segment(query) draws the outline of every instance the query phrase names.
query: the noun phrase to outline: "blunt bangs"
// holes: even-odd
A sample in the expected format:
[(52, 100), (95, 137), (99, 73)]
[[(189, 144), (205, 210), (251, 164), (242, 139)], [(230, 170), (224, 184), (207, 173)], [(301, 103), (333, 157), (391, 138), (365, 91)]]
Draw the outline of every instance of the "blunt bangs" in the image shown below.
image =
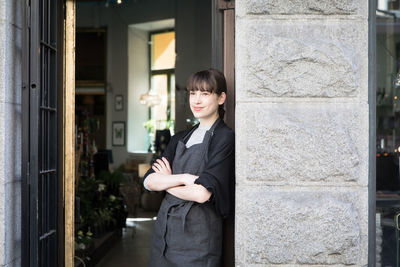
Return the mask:
[(209, 71), (202, 71), (194, 74), (190, 76), (187, 82), (186, 87), (186, 88), (188, 92), (195, 91), (206, 91), (212, 93), (217, 93), (218, 88), (217, 86), (217, 82), (213, 76), (214, 75), (210, 75)]

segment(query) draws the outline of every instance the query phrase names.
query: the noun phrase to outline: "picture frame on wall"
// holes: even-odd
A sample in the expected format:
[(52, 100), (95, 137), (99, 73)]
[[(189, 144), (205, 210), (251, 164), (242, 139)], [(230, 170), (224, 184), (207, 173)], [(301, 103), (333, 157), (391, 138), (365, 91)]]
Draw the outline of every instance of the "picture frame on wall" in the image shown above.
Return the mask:
[(112, 123), (112, 145), (115, 146), (125, 146), (125, 122), (117, 121)]
[(124, 107), (123, 99), (123, 95), (116, 95), (115, 98), (115, 104), (114, 102), (115, 110), (118, 111), (122, 111)]

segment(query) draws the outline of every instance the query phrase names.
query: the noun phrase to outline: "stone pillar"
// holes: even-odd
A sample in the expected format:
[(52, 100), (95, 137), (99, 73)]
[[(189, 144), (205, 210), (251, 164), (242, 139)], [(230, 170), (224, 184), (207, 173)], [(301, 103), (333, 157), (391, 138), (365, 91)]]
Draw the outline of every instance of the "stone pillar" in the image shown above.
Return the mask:
[(22, 11), (21, 0), (0, 0), (0, 266), (20, 266), (21, 248), (21, 203), (20, 199), (21, 195), (21, 79), (21, 43), (22, 21)]
[(368, 255), (368, 165), (369, 138), (368, 103), (368, 1), (362, 0), (236, 0), (236, 173), (236, 266), (319, 266), (342, 265), (366, 266)]

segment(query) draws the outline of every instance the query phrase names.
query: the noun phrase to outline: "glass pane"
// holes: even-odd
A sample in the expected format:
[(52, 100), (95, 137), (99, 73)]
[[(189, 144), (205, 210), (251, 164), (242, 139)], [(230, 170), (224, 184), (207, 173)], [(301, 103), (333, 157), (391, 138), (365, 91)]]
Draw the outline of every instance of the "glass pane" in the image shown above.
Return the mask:
[(376, 19), (376, 58), (377, 62), (376, 71), (377, 84), (376, 93), (376, 143), (377, 147), (376, 162), (376, 186), (377, 190), (376, 197), (377, 201), (376, 205), (377, 231), (376, 229), (377, 245), (377, 266), (397, 266), (400, 261), (399, 254), (399, 231), (397, 226), (397, 214), (400, 213), (400, 189), (399, 168), (400, 134), (400, 51), (400, 20), (399, 1), (378, 0), (377, 4)]
[(168, 78), (167, 74), (161, 74), (159, 75), (153, 75), (151, 81), (151, 94), (157, 97), (155, 105), (151, 109), (151, 117), (156, 123), (156, 129), (165, 129), (167, 120), (167, 112), (169, 99), (168, 90)]
[(152, 70), (171, 69), (175, 67), (175, 32), (169, 32), (165, 33), (152, 34), (151, 38), (151, 44), (152, 42), (151, 51), (152, 56), (151, 61), (151, 66)]
[[(170, 113), (170, 120), (173, 122), (175, 122), (175, 76), (176, 75), (172, 74), (170, 80), (170, 109), (169, 107)], [(172, 127), (170, 128), (172, 136), (174, 133), (174, 127)]]

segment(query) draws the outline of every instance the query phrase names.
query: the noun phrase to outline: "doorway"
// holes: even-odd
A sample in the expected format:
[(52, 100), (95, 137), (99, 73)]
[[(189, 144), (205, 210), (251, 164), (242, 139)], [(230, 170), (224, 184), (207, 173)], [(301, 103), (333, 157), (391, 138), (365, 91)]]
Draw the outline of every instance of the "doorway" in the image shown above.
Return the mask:
[[(76, 36), (75, 127), (76, 131), (75, 162), (75, 240), (78, 244), (75, 254), (75, 265), (79, 265), (86, 258), (95, 259), (90, 263), (102, 266), (113, 266), (122, 262), (114, 262), (107, 252), (119, 247), (118, 252), (144, 236), (139, 232), (147, 224), (152, 223), (160, 196), (146, 194), (141, 185), (141, 170), (149, 166), (151, 158), (160, 151), (160, 135), (166, 134), (164, 140), (173, 133), (190, 127), (194, 122), (188, 104), (184, 83), (191, 73), (211, 67), (225, 71), (230, 89), (231, 102), (227, 104), (227, 122), (233, 128), (234, 91), (233, 60), (233, 5), (228, 1), (124, 1), (92, 1), (76, 0)], [(104, 214), (111, 208), (105, 203), (117, 201), (125, 204), (126, 221), (121, 210), (116, 213)], [(227, 267), (233, 265), (233, 218), (227, 229), (231, 230), (229, 242), (230, 252), (225, 253), (232, 263), (225, 262)], [(108, 191), (115, 181), (120, 181), (125, 189), (112, 192)], [(85, 199), (89, 188), (98, 191), (91, 200)], [(96, 209), (98, 213), (89, 214), (85, 205)], [(151, 199), (149, 205), (143, 204), (143, 199)], [(105, 245), (99, 248), (95, 245), (101, 241)], [(112, 220), (120, 215), (122, 219), (118, 221)], [(151, 241), (139, 240), (142, 245)]]
[[(50, 213), (54, 212), (56, 229), (44, 235), (44, 239), (55, 234), (57, 246), (48, 244), (48, 254), (36, 255), (37, 249), (29, 236), (24, 256), (27, 261), (40, 263), (47, 262), (51, 265), (56, 262), (58, 266), (78, 266), (83, 263), (77, 248), (95, 250), (94, 238), (106, 240), (105, 245), (93, 255), (102, 256), (113, 243), (119, 242), (120, 236), (133, 223), (137, 232), (141, 214), (148, 214), (150, 219), (154, 215), (143, 209), (143, 203), (137, 203), (128, 196), (132, 190), (124, 195), (118, 187), (120, 183), (131, 182), (136, 179), (136, 184), (140, 184), (140, 172), (149, 165), (150, 160), (162, 145), (157, 138), (168, 131), (170, 135), (193, 124), (185, 90), (185, 82), (190, 73), (211, 67), (224, 70), (228, 81), (230, 102), (226, 106), (226, 120), (233, 129), (234, 113), (234, 64), (233, 60), (234, 36), (234, 4), (229, 1), (206, 0), (202, 1), (141, 1), (115, 0), (99, 1), (71, 0), (59, 1), (57, 7), (49, 6), (53, 1), (38, 0), (25, 7), (25, 16), (30, 13), (33, 6), (46, 9), (31, 17), (32, 21), (48, 23), (57, 17), (60, 23), (55, 23), (55, 30), (48, 30), (58, 38), (57, 61), (47, 60), (58, 67), (31, 65), (29, 69), (34, 72), (51, 71), (58, 88), (52, 105), (40, 105), (49, 112), (57, 114), (56, 121), (51, 119), (53, 115), (45, 115), (49, 120), (43, 122), (56, 138), (48, 141), (55, 155), (47, 157), (56, 162), (58, 178), (53, 184), (55, 188), (47, 190), (58, 205), (53, 205)], [(100, 192), (102, 199), (114, 204), (119, 201), (125, 209), (121, 209), (116, 213), (98, 212), (95, 217), (86, 216), (84, 199), (78, 194), (94, 185), (96, 193)], [(171, 48), (171, 42), (176, 46), (171, 51), (175, 52), (173, 66), (152, 68), (156, 59), (162, 59)], [(225, 255), (233, 264), (233, 218), (228, 227), (232, 232), (228, 235), (230, 247)], [(41, 198), (33, 196), (23, 210), (38, 207), (35, 201)], [(100, 221), (100, 216), (109, 217), (100, 224), (81, 227), (84, 223)], [(47, 46), (51, 52), (51, 43), (41, 42), (45, 48), (38, 50), (33, 46), (30, 51), (44, 51)], [(43, 226), (44, 221), (39, 219), (32, 222), (39, 228)], [(109, 238), (100, 235), (103, 229), (108, 231)], [(55, 251), (59, 251), (53, 259), (46, 257)], [(33, 233), (27, 225), (25, 237)], [(31, 45), (44, 38), (26, 41)], [(26, 80), (29, 86), (39, 86), (30, 80)], [(95, 176), (95, 183), (91, 185), (88, 179)], [(115, 190), (105, 194), (105, 188)], [(123, 232), (107, 230), (119, 228)], [(30, 173), (31, 164), (24, 172)], [(87, 188), (81, 189), (80, 184), (86, 184)], [(118, 209), (109, 206), (107, 211)], [(45, 14), (50, 14), (50, 19), (45, 19)], [(58, 8), (56, 12), (50, 12), (52, 8)], [(27, 191), (23, 200), (31, 193)], [(29, 38), (36, 35), (29, 32)], [(162, 99), (152, 98), (154, 94)], [(26, 100), (35, 99), (30, 95)], [(34, 77), (35, 72), (26, 77)], [(164, 105), (154, 105), (154, 101)], [(34, 115), (31, 109), (27, 114)], [(28, 126), (29, 118), (24, 120)], [(157, 42), (161, 48), (157, 51)], [(30, 128), (30, 135), (35, 136)], [(143, 196), (141, 186), (139, 192)]]

